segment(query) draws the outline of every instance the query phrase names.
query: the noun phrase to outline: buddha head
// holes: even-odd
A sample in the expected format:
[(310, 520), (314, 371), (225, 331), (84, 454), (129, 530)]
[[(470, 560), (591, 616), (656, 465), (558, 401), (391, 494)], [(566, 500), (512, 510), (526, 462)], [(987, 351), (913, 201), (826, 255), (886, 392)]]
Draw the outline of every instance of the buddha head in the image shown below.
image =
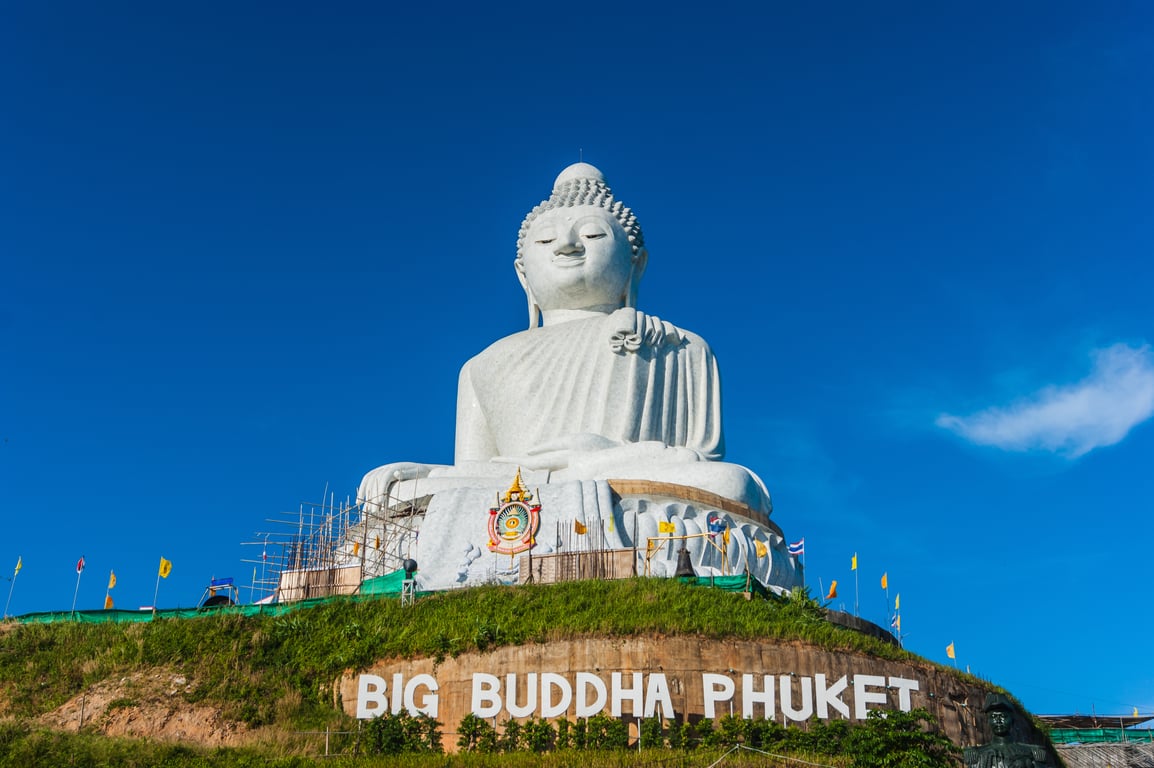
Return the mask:
[(577, 163), (566, 168), (557, 178), (551, 196), (533, 209), (526, 217), (519, 232), (515, 268), (528, 300), (530, 329), (536, 327), (541, 312), (552, 310), (593, 310), (607, 312), (626, 306), (636, 306), (638, 286), (646, 265), (647, 255), (640, 227), (632, 211), (614, 198), (600, 171), (589, 164)]
[(990, 693), (987, 697), (983, 709), (986, 713), (991, 730), (996, 737), (1006, 737), (1009, 733), (1012, 726), (1014, 709), (1008, 698), (1002, 694)]

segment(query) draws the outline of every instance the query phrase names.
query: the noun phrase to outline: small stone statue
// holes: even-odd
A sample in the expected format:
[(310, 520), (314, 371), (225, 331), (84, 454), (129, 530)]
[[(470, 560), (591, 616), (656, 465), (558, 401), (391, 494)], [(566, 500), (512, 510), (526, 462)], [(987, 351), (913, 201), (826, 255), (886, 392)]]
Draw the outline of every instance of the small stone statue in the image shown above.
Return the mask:
[(1048, 765), (1046, 752), (1044, 748), (1029, 744), (1009, 741), (1009, 735), (1013, 725), (1014, 707), (1004, 694), (992, 693), (987, 695), (983, 710), (987, 716), (994, 739), (988, 744), (976, 747), (969, 747), (964, 750), (964, 762), (967, 768), (1041, 768)]

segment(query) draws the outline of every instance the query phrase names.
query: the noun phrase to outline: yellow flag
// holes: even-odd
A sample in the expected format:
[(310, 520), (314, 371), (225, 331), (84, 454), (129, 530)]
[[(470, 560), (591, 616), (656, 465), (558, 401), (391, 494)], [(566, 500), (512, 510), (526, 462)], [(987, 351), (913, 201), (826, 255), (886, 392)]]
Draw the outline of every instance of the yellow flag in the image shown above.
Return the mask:
[(885, 572), (881, 578), (881, 589), (888, 589), (888, 572)]
[(587, 530), (586, 526), (579, 521), (574, 520), (574, 532), (579, 535), (584, 535)]
[(852, 556), (851, 565), (851, 570), (857, 570), (858, 565), (857, 560), (857, 555), (856, 553)]
[(360, 544), (359, 542), (354, 542), (353, 545), (353, 553), (354, 557), (358, 555), (359, 554)]
[(172, 568), (172, 562), (161, 556), (158, 575), (163, 578), (167, 578), (171, 572)]
[(107, 594), (104, 603), (104, 610), (108, 610), (113, 608), (113, 602), (112, 598)]
[(1139, 711), (1136, 705), (1133, 709), (1132, 713), (1132, 717), (1139, 717)]
[(20, 556), (16, 565), (15, 569), (14, 576), (18, 574), (22, 567), (22, 556)]
[(658, 525), (658, 529), (659, 533), (669, 533), (671, 534), (676, 533), (676, 529), (675, 524), (671, 521), (668, 522), (664, 521), (659, 521)]
[(829, 600), (837, 597), (837, 580), (833, 580), (830, 587), (829, 591), (825, 599)]
[(894, 610), (899, 612), (900, 608), (900, 593), (898, 593), (895, 598), (895, 606)]
[(116, 577), (114, 571), (110, 571), (110, 576), (108, 586), (109, 590), (116, 586)]
[(379, 535), (375, 537), (375, 549), (379, 550), (380, 548), (380, 537)]
[(757, 558), (765, 557), (768, 553), (768, 549), (765, 543), (759, 540), (755, 540), (755, 549)]
[(901, 618), (900, 614), (896, 616), (896, 628), (900, 634), (901, 628)]
[(946, 648), (947, 657), (950, 659), (956, 659), (955, 651), (955, 647), (952, 641)]

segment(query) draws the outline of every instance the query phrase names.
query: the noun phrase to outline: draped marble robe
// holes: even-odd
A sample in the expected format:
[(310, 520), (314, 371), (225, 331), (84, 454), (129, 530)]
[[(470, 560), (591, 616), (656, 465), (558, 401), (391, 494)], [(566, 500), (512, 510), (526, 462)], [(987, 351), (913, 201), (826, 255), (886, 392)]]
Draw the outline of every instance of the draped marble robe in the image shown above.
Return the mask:
[(724, 454), (718, 369), (713, 354), (704, 339), (626, 307), (611, 314), (530, 329), (499, 340), (464, 365), (459, 379), (455, 463), (534, 455), (547, 446), (577, 435), (598, 436), (617, 446), (651, 442), (687, 450), (666, 455), (666, 461), (719, 461)]

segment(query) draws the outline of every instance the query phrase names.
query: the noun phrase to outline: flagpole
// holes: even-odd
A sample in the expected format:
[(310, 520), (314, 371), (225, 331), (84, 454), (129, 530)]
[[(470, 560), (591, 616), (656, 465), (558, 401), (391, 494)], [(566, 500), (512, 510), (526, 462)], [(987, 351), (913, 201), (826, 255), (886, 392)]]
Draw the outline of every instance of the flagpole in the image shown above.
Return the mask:
[[(8, 611), (14, 588), (15, 581), (18, 576), (20, 568), (17, 567), (12, 578), (9, 592), (4, 611), (3, 618), (7, 619), (8, 615)], [(22, 556), (18, 558), (18, 565), (22, 565)]]
[[(262, 549), (261, 577), (262, 587), (262, 601), (265, 596), (266, 573), (267, 555), (268, 534), (266, 534), (263, 548)], [(282, 561), (283, 559), (283, 547), (282, 549)]]
[(158, 567), (158, 572), (156, 580), (156, 586), (154, 591), (153, 610), (153, 617), (155, 617), (157, 610), (157, 603), (159, 586), (161, 575)]
[(857, 554), (855, 551), (854, 558), (855, 588), (855, 602), (854, 606), (855, 610), (854, 612), (855, 618), (859, 616), (859, 572), (857, 560)]
[(889, 610), (889, 601), (888, 578), (888, 571), (883, 574), (886, 580), (885, 591), (886, 606), (887, 608), (887, 614), (892, 620), (892, 616)]
[(83, 565), (79, 564), (84, 562), (83, 555), (78, 563), (77, 572), (77, 577), (76, 586), (74, 592), (74, 598), (70, 615), (70, 619), (74, 617), (76, 603), (77, 599), (80, 580), (83, 572)]

